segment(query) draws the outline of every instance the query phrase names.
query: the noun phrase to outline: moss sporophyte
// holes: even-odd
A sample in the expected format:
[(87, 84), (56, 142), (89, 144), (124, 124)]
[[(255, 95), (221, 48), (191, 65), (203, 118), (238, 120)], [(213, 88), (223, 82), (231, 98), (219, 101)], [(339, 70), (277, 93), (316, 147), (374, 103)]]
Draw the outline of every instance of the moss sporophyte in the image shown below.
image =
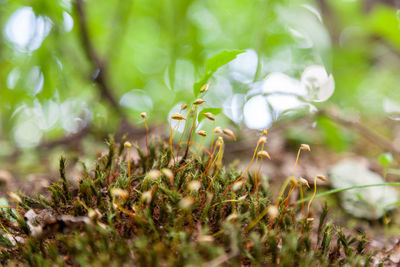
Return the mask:
[[(141, 114), (146, 128), (146, 153), (134, 142), (125, 141), (121, 146), (110, 139), (108, 143), (109, 153), (99, 157), (92, 172), (85, 169), (79, 184), (71, 185), (65, 170), (65, 158), (60, 159), (60, 180), (48, 187), (51, 199), (41, 196), (33, 198), (20, 193), (10, 193), (10, 197), (15, 203), (15, 208), (8, 204), (0, 207), (0, 263), (5, 264), (10, 261), (36, 266), (69, 265), (92, 265), (96, 266), (125, 265), (155, 266), (210, 265), (258, 265), (275, 266), (280, 264), (286, 266), (300, 265), (323, 266), (343, 263), (351, 266), (360, 261), (364, 254), (362, 238), (358, 239), (361, 245), (356, 250), (347, 245), (345, 236), (337, 243), (338, 251), (345, 248), (348, 253), (342, 257), (330, 258), (333, 254), (331, 240), (336, 230), (331, 224), (325, 224), (326, 212), (321, 214), (317, 239), (312, 229), (311, 206), (313, 200), (323, 194), (317, 194), (317, 180), (327, 181), (323, 175), (314, 176), (313, 194), (308, 198), (304, 197), (303, 186), (310, 189), (309, 180), (295, 175), (302, 150), (311, 152), (310, 145), (302, 144), (298, 149), (292, 175), (285, 180), (275, 202), (264, 178), (260, 179), (263, 162), (272, 158), (268, 150), (268, 130), (260, 130), (252, 157), (246, 169), (241, 172), (223, 166), (226, 139), (235, 142), (236, 136), (233, 130), (216, 126), (216, 113), (198, 111), (198, 106), (206, 103), (201, 97), (188, 105), (183, 103), (179, 112), (170, 116), (170, 135), (167, 141), (150, 139), (146, 112)], [(301, 221), (297, 216), (299, 206), (289, 204), (289, 199), (298, 187), (300, 200), (296, 204), (301, 205)], [(204, 116), (205, 123), (212, 123), (212, 131), (207, 132), (199, 128), (199, 116)], [(140, 159), (132, 160), (131, 154), (132, 144)], [(185, 123), (178, 139), (173, 140), (179, 129), (180, 123)], [(207, 92), (208, 84), (200, 89), (200, 97)], [(180, 155), (180, 147), (186, 146), (185, 155)], [(211, 143), (205, 147), (206, 140)], [(249, 172), (254, 166), (254, 173)], [(308, 201), (306, 211), (304, 206)]]
[(146, 132), (146, 146), (148, 154), (149, 152), (149, 145), (148, 140), (149, 136), (147, 135), (149, 135), (149, 131), (147, 121), (147, 113), (145, 112), (143, 112), (140, 114), (141, 116), (144, 120)]

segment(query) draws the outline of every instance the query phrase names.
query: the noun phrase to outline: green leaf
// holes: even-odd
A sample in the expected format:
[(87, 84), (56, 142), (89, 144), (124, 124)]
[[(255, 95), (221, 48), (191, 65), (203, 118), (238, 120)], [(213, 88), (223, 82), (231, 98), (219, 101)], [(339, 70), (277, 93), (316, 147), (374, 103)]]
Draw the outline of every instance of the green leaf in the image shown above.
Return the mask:
[(393, 160), (393, 155), (390, 153), (383, 153), (385, 154), (381, 154), (378, 159), (380, 163), (382, 166), (386, 166), (390, 164)]
[(194, 94), (196, 97), (199, 95), (201, 87), (205, 84), (206, 84), (208, 80), (219, 68), (228, 63), (237, 57), (240, 54), (246, 51), (242, 50), (226, 50), (210, 58), (206, 61), (206, 69), (205, 73), (201, 79), (201, 80), (195, 83), (193, 88)]
[(198, 121), (199, 122), (200, 122), (204, 119), (207, 118), (201, 113), (205, 113), (209, 112), (213, 114), (215, 116), (221, 113), (222, 112), (222, 108), (206, 108), (204, 109), (199, 112)]
[(210, 58), (206, 61), (206, 72), (214, 72), (218, 70), (219, 68), (228, 63), (237, 57), (240, 54), (246, 51), (242, 50), (234, 50), (228, 51), (226, 50)]

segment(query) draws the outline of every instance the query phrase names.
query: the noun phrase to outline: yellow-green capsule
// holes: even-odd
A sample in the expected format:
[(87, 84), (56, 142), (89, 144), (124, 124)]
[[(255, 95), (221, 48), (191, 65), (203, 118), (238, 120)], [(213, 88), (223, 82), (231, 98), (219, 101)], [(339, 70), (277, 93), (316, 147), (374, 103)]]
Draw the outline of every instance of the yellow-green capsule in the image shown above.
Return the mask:
[(212, 121), (215, 121), (215, 118), (213, 114), (209, 112), (205, 112), (207, 113), (200, 113), (203, 115), (207, 118)]
[(233, 131), (229, 129), (224, 129), (223, 132), (225, 134), (232, 138), (235, 142), (236, 141), (236, 137)]
[(205, 137), (207, 136), (207, 132), (202, 130), (199, 130), (197, 133), (197, 134), (202, 136)]
[(271, 158), (268, 152), (263, 150), (264, 151), (259, 151), (257, 154), (258, 157), (267, 158), (271, 160)]
[(198, 99), (194, 101), (193, 104), (195, 105), (199, 105), (207, 101), (202, 99)]
[(177, 113), (171, 116), (171, 118), (175, 120), (185, 120), (185, 119), (181, 114)]

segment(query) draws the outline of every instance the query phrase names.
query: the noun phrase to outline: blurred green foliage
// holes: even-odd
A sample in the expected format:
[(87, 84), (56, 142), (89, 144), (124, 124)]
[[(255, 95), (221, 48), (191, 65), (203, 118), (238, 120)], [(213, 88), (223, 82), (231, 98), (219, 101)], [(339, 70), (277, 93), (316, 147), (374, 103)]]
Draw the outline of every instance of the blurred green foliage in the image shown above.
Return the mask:
[[(226, 77), (232, 89), (232, 94), (248, 94), (256, 83), (275, 70), (298, 78), (305, 67), (314, 64), (324, 65), (335, 78), (335, 92), (328, 102), (318, 106), (337, 105), (345, 114), (351, 112), (374, 117), (382, 116), (385, 102), (389, 98), (392, 107), (396, 107), (400, 97), (398, 70), (400, 66), (400, 38), (399, 17), (396, 7), (375, 1), (322, 0), (318, 1), (258, 0), (254, 1), (226, 0), (217, 1), (207, 0), (144, 1), (140, 0), (101, 1), (87, 0), (83, 2), (89, 38), (96, 53), (106, 68), (106, 79), (114, 97), (120, 103), (125, 114), (132, 123), (140, 123), (140, 113), (146, 110), (152, 123), (165, 122), (168, 113), (175, 104), (192, 101), (204, 82), (211, 77), (210, 100), (205, 107), (221, 111), (224, 94), (213, 95), (214, 86), (220, 86), (214, 75)], [(50, 140), (76, 132), (90, 124), (93, 128), (111, 132), (115, 131), (120, 121), (120, 115), (102, 96), (94, 79), (99, 72), (85, 54), (85, 44), (79, 24), (79, 17), (74, 0), (0, 0), (0, 105), (2, 141), (11, 141), (20, 146), (33, 147), (42, 140)], [(217, 68), (229, 61), (207, 60), (223, 50), (254, 51), (257, 56), (256, 70), (247, 81), (231, 79), (232, 68), (228, 64), (216, 72)], [(319, 121), (326, 130), (325, 140), (340, 151), (347, 149), (342, 132), (323, 119)], [(397, 108), (392, 108), (387, 112), (394, 112)]]

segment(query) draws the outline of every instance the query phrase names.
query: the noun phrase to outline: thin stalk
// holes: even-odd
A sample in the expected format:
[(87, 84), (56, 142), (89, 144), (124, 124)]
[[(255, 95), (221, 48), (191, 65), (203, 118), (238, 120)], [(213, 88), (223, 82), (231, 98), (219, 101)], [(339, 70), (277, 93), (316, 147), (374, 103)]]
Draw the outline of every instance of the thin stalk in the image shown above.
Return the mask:
[(244, 176), (248, 171), (252, 165), (252, 164), (257, 153), (257, 148), (258, 150), (259, 143), (257, 143), (257, 145), (254, 151), (254, 153), (251, 161), (249, 165), (245, 171), (228, 187), (222, 195), (222, 197), (235, 185), (238, 181), (244, 177)]
[[(207, 174), (208, 170), (210, 166), (210, 162), (211, 162), (213, 157), (212, 156), (214, 155), (212, 154), (211, 156), (210, 154), (206, 164), (206, 168), (203, 174), (205, 177)], [(215, 125), (215, 121), (213, 121), (213, 129), (211, 138), (211, 142), (210, 151), (213, 151), (213, 147), (214, 141), (213, 143), (214, 133)]]
[(211, 138), (211, 142), (210, 151), (212, 151), (213, 147), (213, 141), (214, 135), (215, 123), (215, 119), (213, 122), (213, 129)]
[(224, 151), (223, 146), (222, 144), (221, 146), (220, 144), (218, 153), (216, 157), (217, 162), (216, 165), (216, 170), (212, 179), (204, 194), (204, 198), (205, 198), (209, 189), (210, 189), (214, 182), (219, 172), (223, 156)]
[(267, 131), (265, 130), (263, 130), (260, 136), (255, 149), (254, 152), (252, 159), (249, 165), (245, 171), (228, 187), (222, 195), (222, 197), (235, 185), (238, 181), (244, 177), (244, 176), (248, 171), (251, 167), (255, 157), (257, 153), (260, 142), (260, 139), (265, 135), (267, 135)]
[(291, 181), (292, 181), (296, 182), (294, 178), (295, 177), (288, 177), (285, 181), (282, 187), (279, 195), (275, 204), (275, 206), (279, 206), (280, 202), (285, 191), (287, 186), (288, 186)]
[(14, 237), (4, 226), (0, 221), (0, 226), (2, 227), (5, 232), (13, 237)]
[(193, 144), (198, 146), (202, 148), (201, 149), (205, 150), (203, 151), (206, 152), (210, 157), (211, 155), (211, 154), (209, 150), (208, 150), (203, 146), (196, 142), (192, 141), (189, 142), (185, 141), (186, 142), (182, 142), (182, 144)]
[[(255, 189), (256, 177), (257, 173), (258, 161), (259, 156), (257, 154), (256, 156), (255, 167), (254, 180), (253, 193), (255, 193)], [(262, 151), (262, 150), (263, 149), (259, 150)]]
[(299, 158), (301, 150), (301, 146), (298, 150), (297, 156), (296, 159), (293, 170), (293, 177), (295, 177), (296, 168), (298, 163)]
[[(310, 217), (309, 216), (309, 210), (312, 202), (316, 195), (317, 189), (317, 184), (316, 186), (317, 179), (315, 176), (314, 181), (314, 190), (313, 194), (308, 203), (307, 208), (307, 213), (306, 218)], [(304, 202), (301, 204), (304, 205)]]
[[(258, 177), (257, 179), (258, 175), (256, 175), (255, 178), (255, 188), (257, 200), (258, 200)], [(261, 170), (262, 166), (263, 157), (261, 157), (260, 161), (260, 165), (258, 169), (257, 174), (259, 174)]]
[(268, 210), (269, 209), (264, 209), (264, 211), (254, 220), (245, 228), (246, 233), (247, 232), (253, 228), (266, 214), (267, 216)]
[[(195, 126), (197, 119), (198, 105), (195, 105), (195, 112), (193, 118), (193, 123), (191, 128), (189, 132), (188, 139), (187, 141), (190, 142), (192, 137), (192, 136)], [(182, 159), (183, 160), (187, 157), (189, 150), (189, 146), (190, 148), (189, 144), (186, 148), (185, 153)]]
[[(177, 157), (179, 157), (180, 146), (182, 141), (182, 139), (186, 130), (187, 122), (187, 120), (190, 114), (191, 109), (192, 111), (193, 104), (192, 104), (186, 113), (187, 114), (184, 127), (183, 131), (178, 142), (177, 151)], [(190, 141), (189, 139), (188, 142)]]
[[(298, 150), (298, 151), (295, 163), (293, 170), (293, 177), (295, 177), (296, 168), (298, 163), (300, 154), (302, 149), (301, 150), (301, 146)], [(303, 199), (303, 191), (302, 184), (299, 185), (300, 199)], [(302, 203), (302, 213), (304, 216), (304, 203)]]
[[(213, 162), (215, 152), (217, 147), (217, 145), (215, 145), (207, 163), (207, 166), (203, 174), (204, 178), (205, 177), (207, 176), (208, 172), (212, 167), (215, 161), (215, 159)], [(215, 144), (217, 142), (216, 140)]]
[[(260, 165), (258, 171), (257, 168), (257, 158), (256, 160), (255, 167), (256, 171), (254, 179), (254, 191), (256, 192), (257, 200), (258, 198), (258, 177), (260, 170), (261, 172), (263, 157), (260, 157)], [(266, 143), (262, 143), (261, 150), (262, 152), (264, 148), (264, 144)]]
[[(175, 157), (173, 153), (173, 149), (172, 144), (173, 138), (175, 135), (175, 134), (179, 127), (181, 120), (178, 121), (173, 131), (172, 126), (172, 120), (173, 118), (171, 117), (169, 125), (171, 130), (169, 141), (170, 149), (172, 158), (173, 158), (175, 165)], [(186, 125), (186, 118), (182, 118), (185, 120), (185, 127)], [(180, 110), (181, 113), (182, 109), (182, 107)], [(183, 130), (183, 132), (182, 135), (184, 132)], [(180, 114), (179, 112), (178, 114)]]
[(121, 206), (117, 206), (118, 209), (125, 214), (126, 214), (131, 217), (135, 217), (135, 214), (131, 212), (128, 210), (127, 210)]
[(216, 157), (214, 158), (213, 159), (212, 164), (211, 162), (210, 169), (208, 170), (212, 169), (212, 168), (218, 159), (218, 156), (220, 152), (220, 150), (219, 150)]
[(127, 155), (127, 166), (128, 170), (129, 186), (129, 196), (131, 193), (131, 173), (130, 158), (130, 148), (128, 148)]
[(284, 203), (285, 207), (285, 209), (287, 205), (291, 194), (294, 190), (296, 187), (296, 186), (291, 185), (290, 189), (289, 190), (288, 194), (284, 201), (283, 201), (281, 205)]
[[(300, 199), (303, 199), (304, 198), (303, 187), (302, 189), (302, 184), (300, 183), (299, 187)], [(304, 211), (305, 213), (304, 207), (305, 209), (304, 205), (304, 201), (301, 206), (302, 208), (302, 213), (304, 217)]]
[(146, 134), (145, 143), (146, 141), (146, 146), (148, 154), (150, 154), (149, 147), (148, 137), (149, 135), (149, 129), (148, 127), (147, 120), (146, 117), (144, 120), (145, 124)]
[(175, 157), (173, 153), (172, 142), (173, 135), (172, 122), (171, 124), (172, 120), (173, 119), (171, 119), (169, 124), (171, 132), (170, 134), (169, 143), (170, 148), (171, 156), (172, 157), (174, 161), (174, 166), (175, 164)]
[[(206, 136), (203, 136), (203, 137), (200, 143), (199, 147), (196, 152), (195, 154), (189, 162), (177, 170), (176, 172), (178, 172), (185, 168), (186, 167), (192, 162), (193, 162), (196, 157), (198, 154), (202, 146), (202, 144)], [(189, 140), (188, 142), (190, 142)]]
[[(327, 196), (333, 194), (342, 192), (355, 189), (359, 189), (372, 187), (385, 186), (400, 186), (400, 182), (391, 182), (393, 183), (388, 183), (372, 184), (355, 186), (344, 188), (338, 189), (334, 189), (323, 192), (315, 195), (314, 198), (315, 199), (320, 197)], [(295, 204), (300, 204), (308, 201), (312, 198), (310, 197), (309, 197), (302, 200), (297, 201)]]

